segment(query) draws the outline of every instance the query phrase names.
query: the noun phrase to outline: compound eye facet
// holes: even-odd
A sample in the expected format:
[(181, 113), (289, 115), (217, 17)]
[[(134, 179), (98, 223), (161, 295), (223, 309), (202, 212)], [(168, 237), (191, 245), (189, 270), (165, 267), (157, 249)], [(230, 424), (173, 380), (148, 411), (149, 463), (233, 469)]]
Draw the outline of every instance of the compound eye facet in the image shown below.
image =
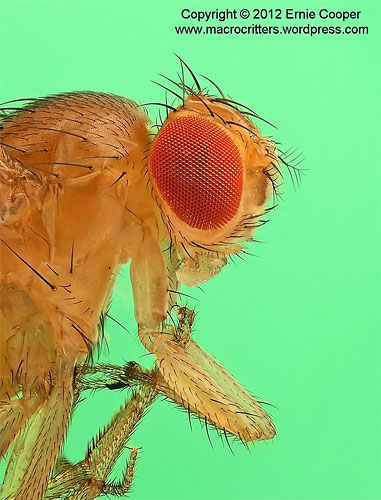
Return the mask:
[(184, 116), (172, 120), (163, 126), (153, 142), (149, 162), (150, 173), (159, 192), (176, 216), (191, 227), (202, 230), (211, 230), (220, 228), (232, 219), (237, 212), (240, 204), (243, 186), (243, 168), (239, 150), (231, 137), (220, 126), (204, 118), (193, 116)]

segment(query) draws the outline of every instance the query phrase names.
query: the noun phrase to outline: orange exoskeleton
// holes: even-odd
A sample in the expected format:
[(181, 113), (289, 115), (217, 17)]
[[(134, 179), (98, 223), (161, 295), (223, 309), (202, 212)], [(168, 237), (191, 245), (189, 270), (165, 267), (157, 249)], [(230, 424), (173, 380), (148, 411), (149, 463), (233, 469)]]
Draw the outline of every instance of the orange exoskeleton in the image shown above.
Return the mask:
[[(217, 97), (204, 92), (191, 71), (197, 88), (178, 83), (183, 92), (178, 107), (166, 104), (167, 116), (156, 135), (152, 133), (144, 109), (128, 99), (105, 93), (75, 92), (37, 99), (4, 117), (0, 133), (1, 302), (0, 307), (1, 346), (0, 359), (0, 458), (16, 442), (6, 477), (6, 490), (11, 498), (36, 500), (43, 497), (66, 432), (74, 400), (74, 377), (77, 366), (84, 360), (98, 340), (98, 324), (108, 305), (116, 277), (122, 265), (131, 261), (130, 272), (139, 336), (143, 344), (156, 357), (155, 388), (217, 428), (247, 441), (270, 439), (276, 434), (270, 418), (262, 408), (219, 363), (193, 341), (187, 328), (181, 333), (165, 322), (168, 311), (176, 304), (179, 285), (195, 286), (207, 281), (221, 271), (229, 257), (240, 252), (261, 223), (266, 204), (276, 184), (279, 159), (274, 143), (261, 135), (249, 116), (255, 114), (224, 96)], [(74, 493), (70, 498), (95, 498), (102, 489), (97, 493)]]

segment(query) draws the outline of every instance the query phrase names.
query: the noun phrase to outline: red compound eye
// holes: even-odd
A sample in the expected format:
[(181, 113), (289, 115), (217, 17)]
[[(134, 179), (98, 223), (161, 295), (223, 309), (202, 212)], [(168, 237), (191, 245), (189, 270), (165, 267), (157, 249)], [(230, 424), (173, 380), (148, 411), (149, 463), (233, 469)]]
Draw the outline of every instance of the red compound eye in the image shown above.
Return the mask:
[(164, 125), (153, 144), (150, 156), (150, 172), (161, 194), (177, 217), (193, 228), (205, 230), (219, 228), (226, 224), (236, 214), (241, 200), (243, 177), (243, 170), (239, 150), (227, 133), (214, 123), (202, 118), (189, 116), (177, 118)]

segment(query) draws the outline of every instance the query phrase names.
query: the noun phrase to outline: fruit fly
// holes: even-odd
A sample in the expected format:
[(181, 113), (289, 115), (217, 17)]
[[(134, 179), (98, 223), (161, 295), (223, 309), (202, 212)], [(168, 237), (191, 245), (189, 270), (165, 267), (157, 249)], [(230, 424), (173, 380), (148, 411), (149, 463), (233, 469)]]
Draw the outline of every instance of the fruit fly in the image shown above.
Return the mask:
[[(241, 252), (263, 221), (267, 201), (276, 187), (282, 159), (274, 143), (262, 135), (251, 119), (259, 118), (252, 110), (221, 94), (217, 96), (204, 90), (188, 65), (182, 59), (179, 83), (170, 79), (177, 103), (157, 103), (166, 110), (166, 116), (156, 132), (150, 124), (145, 106), (112, 94), (92, 92), (74, 92), (34, 99), (18, 109), (5, 109), (0, 132), (0, 191), (1, 253), (0, 316), (1, 338), (0, 367), (0, 458), (12, 447), (3, 495), (16, 500), (54, 498), (81, 498), (94, 498), (103, 492), (113, 492), (106, 484), (107, 474), (90, 493), (91, 471), (83, 472), (83, 484), (63, 495), (64, 484), (72, 484), (79, 469), (66, 468), (48, 484), (66, 433), (71, 413), (77, 398), (78, 373), (99, 339), (98, 325), (107, 310), (115, 280), (123, 264), (130, 262), (130, 273), (139, 338), (149, 352), (154, 354), (156, 362), (151, 372), (138, 380), (146, 394), (145, 403), (139, 402), (139, 391), (132, 398), (129, 406), (150, 404), (158, 390), (209, 424), (246, 442), (274, 438), (275, 430), (270, 418), (257, 401), (242, 388), (230, 373), (191, 339), (192, 312), (178, 305), (180, 284), (196, 287), (220, 272), (230, 257)], [(115, 431), (116, 422), (132, 418), (128, 413), (117, 415), (108, 428), (110, 439), (127, 439), (129, 431)], [(171, 312), (176, 311), (176, 328), (167, 322)], [(190, 86), (185, 83), (185, 71), (194, 80)], [(98, 439), (93, 448), (98, 452), (104, 445)], [(109, 464), (117, 459), (118, 453), (109, 459)]]

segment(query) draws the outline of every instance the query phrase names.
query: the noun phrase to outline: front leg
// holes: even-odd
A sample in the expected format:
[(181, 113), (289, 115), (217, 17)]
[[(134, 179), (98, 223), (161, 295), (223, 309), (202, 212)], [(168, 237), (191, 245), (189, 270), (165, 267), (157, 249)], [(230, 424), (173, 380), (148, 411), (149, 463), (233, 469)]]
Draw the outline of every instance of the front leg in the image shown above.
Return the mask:
[(139, 337), (145, 347), (151, 352), (155, 341), (155, 337), (161, 329), (160, 326), (167, 316), (168, 304), (168, 273), (163, 255), (158, 240), (153, 237), (151, 229), (143, 228), (143, 239), (138, 254), (132, 257), (130, 272), (135, 308), (135, 317), (138, 324)]

